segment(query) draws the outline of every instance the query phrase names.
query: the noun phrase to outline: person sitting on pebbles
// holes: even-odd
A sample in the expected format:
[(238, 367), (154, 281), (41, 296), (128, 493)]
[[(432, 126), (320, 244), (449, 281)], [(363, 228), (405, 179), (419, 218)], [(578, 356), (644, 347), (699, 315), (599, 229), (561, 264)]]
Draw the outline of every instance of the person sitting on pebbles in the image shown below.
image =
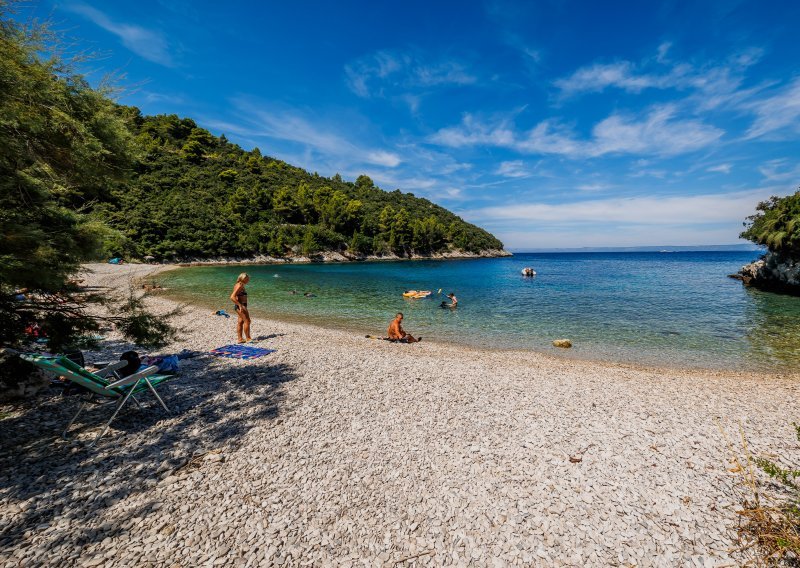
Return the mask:
[(413, 343), (421, 341), (423, 337), (415, 338), (406, 332), (402, 327), (403, 313), (398, 312), (394, 320), (390, 324), (388, 330), (388, 340), (404, 343)]

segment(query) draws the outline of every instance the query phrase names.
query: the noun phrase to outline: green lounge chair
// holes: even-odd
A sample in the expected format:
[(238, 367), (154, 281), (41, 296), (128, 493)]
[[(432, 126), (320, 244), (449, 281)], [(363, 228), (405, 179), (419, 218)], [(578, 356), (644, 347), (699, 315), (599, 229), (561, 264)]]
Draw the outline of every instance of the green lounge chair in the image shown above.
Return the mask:
[(96, 372), (91, 372), (63, 356), (52, 357), (30, 354), (21, 354), (20, 356), (40, 368), (64, 378), (87, 389), (89, 392), (78, 411), (69, 422), (61, 436), (66, 440), (69, 429), (84, 409), (99, 397), (105, 399), (105, 403), (116, 402), (116, 408), (111, 417), (89, 447), (93, 447), (106, 431), (130, 397), (141, 407), (135, 395), (149, 389), (167, 413), (171, 413), (169, 409), (156, 391), (155, 386), (175, 377), (171, 376), (157, 375), (158, 367), (152, 366), (124, 378), (120, 378), (116, 371), (128, 364), (124, 361), (116, 362)]

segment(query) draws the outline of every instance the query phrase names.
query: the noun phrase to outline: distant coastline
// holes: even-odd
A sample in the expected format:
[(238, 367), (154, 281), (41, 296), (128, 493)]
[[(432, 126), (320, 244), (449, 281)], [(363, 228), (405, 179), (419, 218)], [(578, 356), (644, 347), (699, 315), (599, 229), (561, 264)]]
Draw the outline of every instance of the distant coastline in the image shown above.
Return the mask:
[(604, 252), (729, 252), (746, 252), (750, 251), (760, 253), (765, 252), (765, 248), (754, 244), (747, 243), (743, 244), (719, 245), (688, 245), (672, 246), (668, 245), (658, 246), (605, 247), (584, 247), (562, 248), (543, 248), (525, 249), (511, 248), (511, 253), (581, 253)]
[(455, 260), (511, 257), (514, 253), (501, 249), (492, 249), (476, 253), (464, 251), (450, 251), (425, 255), (412, 254), (406, 258), (392, 254), (380, 255), (347, 255), (332, 251), (309, 256), (281, 257), (273, 257), (266, 255), (260, 255), (249, 257), (229, 257), (191, 258), (153, 263), (168, 266), (230, 265), (302, 264), (317, 263), (333, 263), (379, 261), (447, 260)]

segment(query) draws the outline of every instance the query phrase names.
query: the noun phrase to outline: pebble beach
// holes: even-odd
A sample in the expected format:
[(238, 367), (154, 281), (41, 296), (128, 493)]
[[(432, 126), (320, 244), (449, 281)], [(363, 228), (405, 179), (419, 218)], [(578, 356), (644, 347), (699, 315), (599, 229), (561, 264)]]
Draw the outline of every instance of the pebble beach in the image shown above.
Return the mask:
[[(728, 458), (744, 432), (751, 453), (775, 457), (796, 454), (791, 421), (800, 421), (800, 374), (760, 374), (661, 368), (570, 360), (536, 352), (479, 349), (425, 341), (411, 345), (393, 344), (342, 331), (267, 319), (255, 319), (252, 331), (258, 346), (277, 350), (264, 357), (246, 361), (208, 356), (210, 349), (235, 342), (234, 319), (215, 316), (206, 308), (186, 306), (173, 322), (182, 330), (177, 341), (157, 353), (191, 350), (205, 354), (182, 361), (180, 374), (163, 389), (169, 416), (144, 393), (141, 407), (127, 406), (95, 448), (86, 448), (112, 411), (102, 407), (80, 417), (68, 442), (58, 436), (80, 402), (51, 389), (22, 403), (0, 405), (0, 566), (700, 566), (738, 566), (742, 561), (735, 542), (741, 478)], [(155, 265), (87, 265), (84, 283), (107, 293), (122, 293), (163, 268)], [(122, 351), (135, 348), (110, 331), (98, 349), (87, 353), (87, 361), (116, 360)], [(149, 293), (146, 301), (157, 313), (174, 309), (174, 301)]]

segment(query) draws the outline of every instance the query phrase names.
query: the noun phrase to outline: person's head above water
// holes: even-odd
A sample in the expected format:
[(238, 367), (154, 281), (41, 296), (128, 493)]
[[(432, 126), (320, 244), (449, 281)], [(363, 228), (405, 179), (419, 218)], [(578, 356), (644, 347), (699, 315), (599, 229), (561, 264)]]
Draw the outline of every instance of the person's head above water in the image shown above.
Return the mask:
[(241, 283), (245, 284), (249, 281), (250, 277), (247, 273), (243, 272), (237, 278), (237, 283)]
[(448, 294), (447, 293), (447, 297), (452, 298), (456, 295), (452, 292)]
[(395, 319), (399, 319), (402, 320), (403, 318), (403, 313), (399, 312), (398, 312), (395, 317)]

